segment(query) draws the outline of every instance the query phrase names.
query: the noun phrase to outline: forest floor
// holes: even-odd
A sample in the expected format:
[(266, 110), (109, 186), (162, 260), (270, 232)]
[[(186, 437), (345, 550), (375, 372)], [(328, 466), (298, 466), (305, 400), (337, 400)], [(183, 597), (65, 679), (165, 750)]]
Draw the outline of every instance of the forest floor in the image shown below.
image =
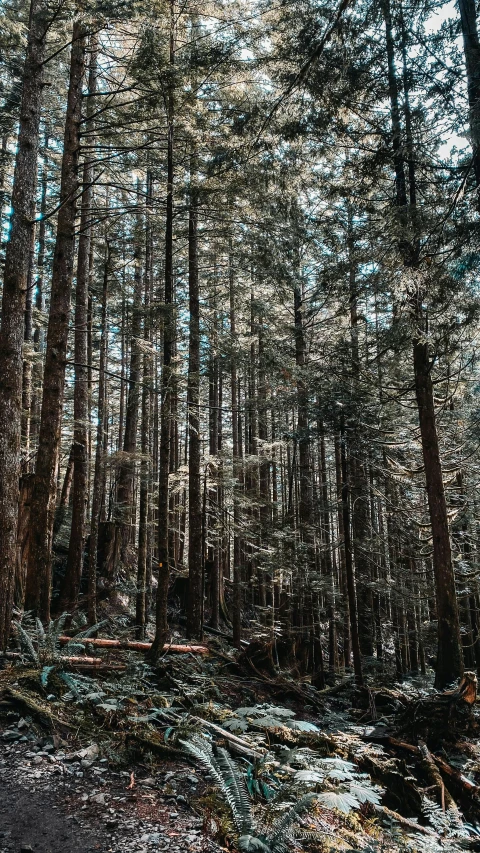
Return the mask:
[[(1, 732), (0, 761), (0, 852), (5, 853), (103, 853), (145, 853), (150, 850), (167, 850), (171, 853), (213, 853), (221, 848), (203, 832), (204, 821), (188, 805), (189, 798), (204, 782), (189, 765), (176, 762), (163, 763), (161, 772), (151, 778), (149, 769), (135, 764), (130, 771), (111, 769), (106, 758), (84, 759), (68, 753), (60, 746), (56, 750), (51, 738), (35, 737), (23, 743), (4, 741), (5, 732), (13, 731), (11, 727)], [(175, 794), (172, 789), (171, 778), (175, 778)]]
[[(462, 850), (480, 850), (480, 721), (475, 702), (476, 680), (472, 675), (459, 690), (439, 695), (431, 688), (432, 675), (385, 688), (392, 674), (372, 670), (368, 689), (356, 692), (351, 676), (344, 677), (322, 691), (285, 669), (271, 669), (271, 659), (253, 642), (240, 657), (224, 639), (210, 639), (203, 653), (166, 653), (155, 668), (147, 665), (140, 651), (98, 648), (96, 641), (78, 636), (66, 646), (54, 632), (46, 638), (25, 630), (15, 657), (4, 659), (0, 675), (0, 853), (150, 853), (163, 850), (173, 853), (211, 853), (241, 849), (271, 853), (331, 853), (335, 850), (371, 853), (455, 853)], [(285, 824), (283, 838), (274, 836), (280, 820)], [(308, 809), (296, 809), (303, 796), (309, 801)]]

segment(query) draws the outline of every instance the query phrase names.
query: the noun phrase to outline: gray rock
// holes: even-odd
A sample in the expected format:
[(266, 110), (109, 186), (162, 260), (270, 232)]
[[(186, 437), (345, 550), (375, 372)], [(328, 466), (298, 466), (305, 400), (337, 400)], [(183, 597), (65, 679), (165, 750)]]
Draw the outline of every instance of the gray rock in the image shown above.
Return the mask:
[(106, 801), (106, 796), (104, 793), (100, 793), (90, 797), (90, 802), (100, 805), (105, 805)]

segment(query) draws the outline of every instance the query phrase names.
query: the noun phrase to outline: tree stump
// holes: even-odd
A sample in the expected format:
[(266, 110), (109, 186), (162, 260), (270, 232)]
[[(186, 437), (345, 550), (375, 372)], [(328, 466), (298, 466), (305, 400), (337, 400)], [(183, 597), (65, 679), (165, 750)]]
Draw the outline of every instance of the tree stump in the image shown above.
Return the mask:
[(456, 740), (459, 736), (472, 735), (478, 731), (478, 723), (473, 712), (474, 705), (477, 697), (477, 678), (474, 672), (466, 672), (456, 688), (451, 690), (422, 698), (408, 704), (397, 716), (395, 729), (397, 734), (406, 736), (415, 743), (419, 738), (434, 747), (446, 740)]

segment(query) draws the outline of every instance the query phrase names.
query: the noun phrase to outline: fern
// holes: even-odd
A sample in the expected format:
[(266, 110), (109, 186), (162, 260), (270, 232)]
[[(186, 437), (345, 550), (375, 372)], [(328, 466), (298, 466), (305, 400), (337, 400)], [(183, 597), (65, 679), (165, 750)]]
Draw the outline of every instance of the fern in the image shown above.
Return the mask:
[(14, 623), (20, 642), (21, 648), (28, 658), (37, 666), (42, 664), (46, 666), (52, 663), (61, 662), (62, 657), (70, 656), (75, 649), (83, 649), (83, 641), (94, 633), (109, 620), (105, 620), (83, 630), (62, 647), (60, 639), (64, 632), (65, 625), (70, 614), (64, 611), (56, 620), (51, 620), (45, 629), (40, 619), (37, 618), (32, 622), (27, 613), (24, 619), (26, 628), (19, 622)]
[(224, 781), (214, 759), (212, 747), (209, 741), (202, 737), (196, 737), (190, 740), (179, 740), (179, 744), (204, 767), (222, 792), (224, 788)]
[(270, 853), (284, 853), (287, 848), (288, 832), (293, 823), (297, 821), (300, 816), (308, 810), (317, 798), (316, 794), (310, 793), (305, 795), (286, 812), (274, 825), (271, 833), (268, 838), (268, 846)]
[(44, 647), (44, 651), (48, 658), (55, 660), (61, 656), (61, 648), (59, 639), (63, 632), (69, 614), (65, 611), (55, 620), (50, 621), (45, 636)]
[(33, 645), (30, 635), (25, 630), (19, 622), (13, 622), (19, 638), (21, 647), (34, 664), (38, 666), (40, 663), (39, 657)]
[(235, 825), (239, 833), (237, 845), (241, 853), (286, 853), (288, 840), (291, 840), (288, 833), (290, 828), (302, 813), (306, 811), (315, 799), (317, 795), (309, 793), (293, 804), (274, 824), (269, 834), (265, 827), (259, 827), (255, 825), (251, 803), (246, 784), (241, 770), (225, 749), (221, 748), (214, 750), (210, 741), (201, 735), (189, 740), (179, 741), (184, 750), (197, 759), (206, 769), (230, 807)]
[(243, 776), (239, 771), (239, 769), (225, 749), (219, 748), (217, 751), (216, 760), (220, 773), (224, 781), (224, 788), (226, 797), (232, 810), (233, 817), (238, 830), (242, 835), (250, 833), (252, 826), (252, 809), (246, 785)]

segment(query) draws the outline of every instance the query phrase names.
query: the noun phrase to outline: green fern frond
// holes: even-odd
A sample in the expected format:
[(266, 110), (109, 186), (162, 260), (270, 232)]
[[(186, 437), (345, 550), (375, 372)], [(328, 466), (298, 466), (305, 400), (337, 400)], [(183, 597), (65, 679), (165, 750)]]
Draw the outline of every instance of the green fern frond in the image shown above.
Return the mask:
[(34, 664), (39, 665), (40, 663), (39, 657), (33, 645), (30, 635), (25, 630), (19, 622), (13, 622), (14, 626), (17, 631), (21, 646), (31, 659)]
[(67, 686), (73, 695), (76, 700), (82, 699), (82, 695), (79, 689), (79, 686), (75, 679), (67, 673), (62, 672), (58, 675), (64, 682)]
[(39, 648), (43, 647), (45, 643), (45, 631), (42, 623), (40, 619), (36, 616), (35, 625), (36, 623), (36, 628), (37, 640)]
[(222, 748), (218, 748), (216, 755), (216, 761), (223, 779), (223, 785), (226, 797), (232, 809), (232, 813), (238, 830), (242, 835), (246, 835), (250, 833), (252, 828), (252, 809), (248, 791), (241, 772), (226, 750)]
[(300, 815), (309, 809), (316, 798), (316, 794), (310, 793), (302, 797), (280, 818), (276, 821), (268, 838), (268, 843), (271, 853), (283, 853), (286, 848), (286, 843), (288, 835), (288, 831), (293, 823), (297, 820)]
[(222, 792), (224, 788), (224, 783), (223, 778), (216, 764), (210, 743), (204, 738), (196, 737), (189, 740), (178, 740), (179, 743), (182, 748), (202, 764), (205, 769)]
[(191, 755), (203, 765), (221, 792), (230, 807), (235, 825), (239, 833), (245, 837), (251, 833), (253, 822), (251, 804), (247, 788), (241, 771), (225, 749), (219, 748), (215, 753), (210, 742), (201, 735), (188, 740), (179, 740), (180, 745)]

